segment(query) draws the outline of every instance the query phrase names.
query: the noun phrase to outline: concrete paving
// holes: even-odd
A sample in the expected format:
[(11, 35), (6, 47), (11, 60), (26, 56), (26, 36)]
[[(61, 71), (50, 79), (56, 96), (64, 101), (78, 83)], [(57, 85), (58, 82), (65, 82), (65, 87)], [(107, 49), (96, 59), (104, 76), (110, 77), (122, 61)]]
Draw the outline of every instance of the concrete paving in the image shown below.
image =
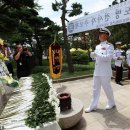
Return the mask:
[[(111, 82), (114, 93), (114, 95), (116, 103), (116, 108), (109, 110), (105, 110), (105, 108), (107, 101), (106, 96), (103, 90), (101, 90), (100, 98), (98, 106), (98, 108), (95, 112), (87, 113), (83, 112), (83, 114), (82, 118), (78, 124), (72, 128), (66, 129), (67, 130), (130, 130), (130, 80), (126, 80), (122, 82), (125, 85), (121, 86), (115, 83), (113, 79)], [(82, 79), (71, 81), (59, 83), (54, 84), (54, 85), (57, 90), (57, 92), (70, 92), (72, 97), (80, 99), (83, 103), (84, 104), (84, 108), (88, 107), (90, 103), (92, 94), (92, 78), (84, 78), (86, 79)]]

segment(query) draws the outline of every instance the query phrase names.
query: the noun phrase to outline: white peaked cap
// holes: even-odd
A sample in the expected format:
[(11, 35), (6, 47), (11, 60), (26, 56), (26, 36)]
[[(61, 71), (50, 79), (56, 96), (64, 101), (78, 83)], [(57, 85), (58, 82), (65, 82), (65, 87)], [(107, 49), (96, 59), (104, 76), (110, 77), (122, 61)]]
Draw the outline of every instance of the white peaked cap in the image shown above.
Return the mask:
[(102, 32), (109, 34), (110, 37), (111, 33), (107, 28), (103, 27), (101, 28), (100, 28), (99, 32), (104, 33)]
[(116, 42), (115, 44), (117, 45), (121, 45), (123, 43), (121, 42)]

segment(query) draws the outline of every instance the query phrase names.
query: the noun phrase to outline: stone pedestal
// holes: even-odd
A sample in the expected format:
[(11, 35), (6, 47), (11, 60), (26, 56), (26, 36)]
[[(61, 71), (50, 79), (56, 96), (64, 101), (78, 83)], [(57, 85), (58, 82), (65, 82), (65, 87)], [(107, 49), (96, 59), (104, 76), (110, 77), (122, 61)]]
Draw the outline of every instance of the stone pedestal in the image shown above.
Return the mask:
[(72, 99), (72, 109), (66, 111), (62, 111), (60, 114), (59, 120), (59, 124), (62, 129), (66, 129), (71, 127), (75, 125), (79, 122), (82, 117), (83, 111), (83, 104), (79, 99), (73, 98)]
[(45, 124), (44, 127), (45, 128), (41, 128), (35, 130), (61, 130), (60, 126), (59, 125), (55, 120), (54, 122), (50, 122)]
[(20, 126), (17, 128), (13, 128), (9, 130), (61, 130), (60, 126), (59, 125), (55, 120), (54, 122), (52, 122), (46, 123), (44, 127), (42, 128), (30, 128), (26, 126), (21, 126), (20, 128)]

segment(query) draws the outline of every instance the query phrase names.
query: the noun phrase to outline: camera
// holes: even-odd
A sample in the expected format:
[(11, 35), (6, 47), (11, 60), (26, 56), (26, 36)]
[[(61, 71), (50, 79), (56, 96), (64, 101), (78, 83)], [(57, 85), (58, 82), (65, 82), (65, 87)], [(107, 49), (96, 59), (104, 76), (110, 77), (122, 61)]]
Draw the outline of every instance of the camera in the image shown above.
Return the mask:
[(24, 47), (23, 50), (23, 51), (27, 51), (28, 49)]

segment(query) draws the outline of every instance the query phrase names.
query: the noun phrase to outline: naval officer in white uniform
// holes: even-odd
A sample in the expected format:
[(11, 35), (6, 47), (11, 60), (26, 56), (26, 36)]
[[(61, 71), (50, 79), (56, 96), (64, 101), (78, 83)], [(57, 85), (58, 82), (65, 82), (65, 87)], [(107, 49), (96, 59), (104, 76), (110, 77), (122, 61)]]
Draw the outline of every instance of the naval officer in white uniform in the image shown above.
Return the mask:
[(128, 50), (126, 52), (126, 59), (128, 66), (128, 79), (130, 79), (130, 44), (128, 44)]
[(114, 107), (115, 107), (115, 103), (114, 99), (113, 92), (110, 82), (111, 82), (112, 71), (111, 64), (112, 56), (113, 58), (114, 49), (113, 45), (107, 41), (111, 33), (107, 28), (100, 28), (99, 35), (100, 44), (96, 46), (96, 48), (94, 52), (91, 52), (91, 58), (94, 58), (96, 60), (94, 73), (93, 80), (93, 93), (91, 102), (89, 107), (85, 109), (85, 112), (90, 112), (97, 109), (98, 101), (100, 96), (101, 86), (102, 86), (106, 94), (108, 101), (106, 107), (106, 109), (110, 109)]
[(123, 64), (125, 60), (125, 56), (123, 55), (125, 55), (125, 51), (121, 49), (122, 43), (123, 42), (118, 42), (114, 43), (116, 44), (116, 50), (114, 52), (113, 58), (115, 61), (115, 66), (116, 70), (115, 77), (115, 82), (120, 85), (124, 85), (120, 82), (122, 81), (123, 73), (123, 67), (124, 65)]

